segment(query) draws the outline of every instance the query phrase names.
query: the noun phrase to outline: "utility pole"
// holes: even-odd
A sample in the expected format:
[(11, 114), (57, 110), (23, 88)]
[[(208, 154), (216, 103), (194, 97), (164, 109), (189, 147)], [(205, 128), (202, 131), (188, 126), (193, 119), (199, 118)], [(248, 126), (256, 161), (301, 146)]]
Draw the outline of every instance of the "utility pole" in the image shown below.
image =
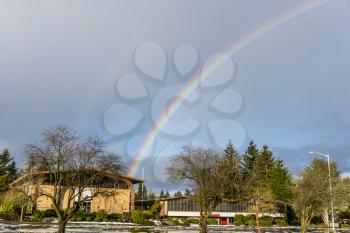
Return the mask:
[(143, 211), (143, 207), (144, 195), (144, 167), (142, 167), (142, 179), (143, 181), (141, 185), (141, 208)]

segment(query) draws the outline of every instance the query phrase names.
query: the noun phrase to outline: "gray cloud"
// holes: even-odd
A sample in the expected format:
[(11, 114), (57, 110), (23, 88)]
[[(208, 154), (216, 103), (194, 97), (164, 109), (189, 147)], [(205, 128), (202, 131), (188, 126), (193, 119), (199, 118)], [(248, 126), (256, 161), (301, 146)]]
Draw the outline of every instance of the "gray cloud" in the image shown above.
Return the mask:
[[(155, 41), (163, 46), (168, 55), (179, 45), (185, 43), (194, 45), (199, 50), (201, 62), (208, 56), (233, 44), (244, 34), (303, 1), (283, 2), (274, 0), (254, 3), (243, 1), (155, 1), (152, 5), (145, 1), (106, 1), (102, 3), (95, 1), (68, 1), (12, 0), (0, 2), (0, 148), (9, 147), (19, 163), (23, 164), (23, 146), (38, 140), (43, 129), (58, 123), (64, 123), (76, 127), (82, 135), (99, 133), (112, 143), (111, 148), (123, 152), (128, 138), (116, 139), (103, 128), (102, 121), (104, 110), (118, 102), (114, 92), (115, 80), (125, 73), (136, 73), (133, 64), (133, 51), (145, 41)], [(301, 15), (274, 30), (260, 39), (233, 58), (237, 65), (237, 74), (233, 86), (244, 96), (244, 107), (238, 119), (245, 126), (249, 138), (253, 138), (260, 144), (270, 144), (287, 164), (293, 173), (298, 173), (311, 158), (304, 153), (311, 149), (330, 153), (344, 172), (350, 172), (348, 157), (350, 132), (349, 85), (350, 67), (348, 63), (350, 52), (350, 32), (348, 28), (350, 21), (350, 9), (347, 1), (340, 0)], [(147, 133), (150, 125), (145, 125), (139, 133)]]

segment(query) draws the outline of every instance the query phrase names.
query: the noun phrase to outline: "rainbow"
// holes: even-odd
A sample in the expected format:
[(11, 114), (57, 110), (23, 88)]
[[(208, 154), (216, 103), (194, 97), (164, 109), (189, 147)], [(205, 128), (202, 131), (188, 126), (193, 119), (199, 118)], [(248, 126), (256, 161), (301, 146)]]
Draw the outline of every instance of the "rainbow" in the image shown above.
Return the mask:
[[(331, 2), (331, 0), (309, 0), (271, 19), (259, 27), (246, 34), (231, 46), (225, 49), (222, 53), (232, 55), (230, 56), (235, 56), (242, 50), (248, 47), (260, 38), (292, 19), (298, 16), (316, 8), (326, 3)], [(134, 161), (131, 165), (129, 171), (129, 175), (135, 176), (138, 171), (142, 161), (143, 156), (148, 149), (150, 149), (151, 145), (161, 129), (167, 124), (168, 120), (176, 111), (179, 107), (182, 101), (182, 98), (178, 98), (178, 100), (173, 102), (168, 108), (166, 113), (165, 113), (156, 121), (154, 126), (147, 135), (138, 151), (134, 156)], [(209, 77), (224, 61), (224, 57), (218, 57), (217, 59), (203, 69), (197, 72), (185, 87), (180, 91), (178, 96), (185, 97), (189, 97), (197, 87), (200, 81)]]

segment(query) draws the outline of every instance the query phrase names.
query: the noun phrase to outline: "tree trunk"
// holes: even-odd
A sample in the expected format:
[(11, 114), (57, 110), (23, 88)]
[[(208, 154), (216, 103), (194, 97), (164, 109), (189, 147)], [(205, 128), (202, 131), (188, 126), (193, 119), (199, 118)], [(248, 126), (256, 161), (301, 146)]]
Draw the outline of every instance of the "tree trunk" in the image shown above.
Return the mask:
[(328, 208), (324, 208), (323, 210), (322, 208), (322, 212), (321, 215), (322, 219), (327, 227), (329, 228), (329, 215)]
[(259, 217), (259, 213), (258, 208), (256, 208), (255, 215), (256, 219), (257, 233), (260, 233), (260, 226)]
[(201, 212), (199, 225), (200, 231), (200, 233), (207, 233), (207, 218), (208, 218), (206, 214), (202, 213)]
[(305, 210), (303, 211), (302, 212), (300, 218), (301, 223), (300, 230), (301, 233), (306, 233), (306, 231), (310, 223), (311, 219), (314, 216), (307, 213), (309, 212)]
[(20, 222), (24, 221), (23, 220), (24, 214), (24, 207), (22, 204), (21, 209), (20, 218)]
[(65, 233), (66, 225), (67, 225), (67, 221), (62, 219), (63, 218), (58, 218), (58, 233)]

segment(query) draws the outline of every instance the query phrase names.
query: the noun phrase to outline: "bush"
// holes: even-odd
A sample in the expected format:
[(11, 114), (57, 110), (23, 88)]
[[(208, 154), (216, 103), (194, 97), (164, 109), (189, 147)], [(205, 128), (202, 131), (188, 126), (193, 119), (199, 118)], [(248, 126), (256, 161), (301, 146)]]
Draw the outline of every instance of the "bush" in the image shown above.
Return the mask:
[(44, 214), (43, 211), (35, 210), (32, 212), (32, 215), (33, 219), (38, 220), (40, 220), (44, 218)]
[(256, 226), (256, 216), (252, 214), (253, 215), (248, 215), (244, 217), (244, 223), (247, 225), (252, 226)]
[(0, 219), (2, 219), (8, 221), (14, 221), (19, 219), (19, 216), (15, 213), (6, 213), (0, 212)]
[(44, 218), (56, 218), (57, 216), (56, 211), (53, 209), (48, 209), (44, 211), (43, 212), (42, 214)]
[(5, 202), (1, 204), (0, 213), (6, 214), (9, 213), (14, 213), (15, 211), (14, 205), (13, 202)]
[(137, 211), (133, 211), (132, 214), (131, 219), (133, 223), (136, 223), (146, 225), (152, 225), (152, 222), (150, 220), (152, 217), (152, 213), (151, 211), (143, 210), (135, 210)]
[(122, 214), (118, 213), (113, 213), (108, 215), (108, 219), (112, 221), (121, 221), (123, 218)]
[(108, 217), (107, 213), (103, 210), (98, 210), (100, 211), (96, 212), (96, 218), (100, 218), (102, 220), (106, 218), (108, 218)]
[(85, 220), (85, 221), (89, 222), (93, 220), (91, 216), (87, 216)]
[(268, 216), (264, 216), (260, 218), (259, 217), (259, 222), (261, 226), (265, 226), (269, 227), (273, 225), (273, 219), (274, 221), (273, 217)]
[(170, 218), (169, 220), (171, 223), (171, 225), (181, 225), (181, 223), (179, 219), (175, 218)]
[(288, 224), (286, 220), (285, 219), (277, 218), (273, 220), (275, 221), (274, 222), (277, 226), (281, 227), (285, 227), (289, 225)]
[(179, 225), (184, 226), (190, 226), (190, 221), (189, 223), (188, 219), (184, 218), (186, 219), (182, 219), (181, 222), (181, 224)]
[(150, 209), (150, 211), (152, 214), (154, 219), (159, 219), (159, 215), (162, 208), (159, 204), (156, 203), (152, 205)]
[(189, 218), (186, 220), (190, 223), (195, 224), (199, 224), (199, 219), (193, 218)]
[(3, 202), (0, 207), (0, 218), (11, 221), (19, 219), (21, 211), (21, 207), (20, 202), (21, 204), (21, 199), (19, 198), (16, 198), (6, 201)]
[(208, 218), (207, 221), (208, 225), (218, 225), (218, 223), (217, 219), (212, 218)]
[(101, 222), (102, 220), (102, 218), (100, 217), (95, 217), (94, 220), (96, 222)]
[(245, 224), (245, 216), (240, 214), (239, 214), (235, 216), (234, 221), (234, 225), (236, 226), (240, 226)]

